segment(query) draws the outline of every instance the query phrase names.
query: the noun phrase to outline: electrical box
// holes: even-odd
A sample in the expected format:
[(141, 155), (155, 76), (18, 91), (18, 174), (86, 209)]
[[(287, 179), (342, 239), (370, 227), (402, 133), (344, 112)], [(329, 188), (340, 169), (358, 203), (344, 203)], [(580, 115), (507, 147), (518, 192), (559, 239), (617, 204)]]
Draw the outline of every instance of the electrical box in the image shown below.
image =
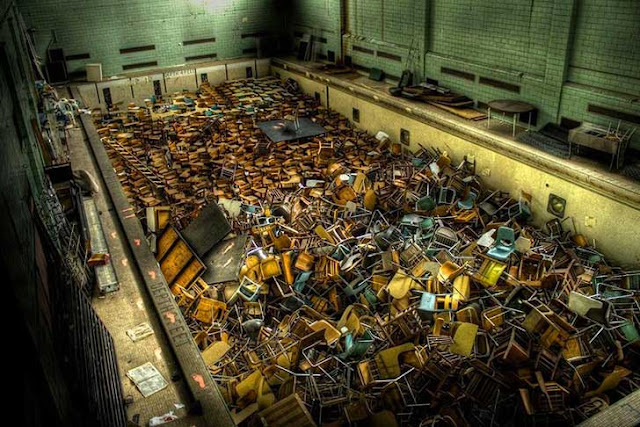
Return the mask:
[(86, 67), (87, 81), (92, 82), (98, 82), (102, 81), (102, 66), (99, 62), (95, 64), (87, 64)]

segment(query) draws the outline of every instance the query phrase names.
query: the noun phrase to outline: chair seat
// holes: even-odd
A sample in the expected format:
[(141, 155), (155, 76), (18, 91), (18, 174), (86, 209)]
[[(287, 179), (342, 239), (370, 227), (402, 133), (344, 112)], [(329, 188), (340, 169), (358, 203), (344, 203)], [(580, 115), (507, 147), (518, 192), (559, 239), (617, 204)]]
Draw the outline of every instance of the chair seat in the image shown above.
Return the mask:
[(473, 208), (474, 207), (474, 203), (477, 197), (477, 194), (473, 192), (469, 192), (468, 196), (463, 200), (458, 201), (457, 206), (461, 209), (466, 209), (468, 210)]
[(487, 253), (487, 255), (493, 258), (503, 261), (507, 259), (515, 250), (515, 235), (514, 230), (508, 227), (503, 226), (498, 229), (496, 237), (496, 242), (495, 246), (490, 249)]
[(487, 253), (488, 256), (502, 261), (506, 260), (511, 254), (513, 251), (512, 249), (502, 246), (497, 246), (495, 247), (490, 249)]

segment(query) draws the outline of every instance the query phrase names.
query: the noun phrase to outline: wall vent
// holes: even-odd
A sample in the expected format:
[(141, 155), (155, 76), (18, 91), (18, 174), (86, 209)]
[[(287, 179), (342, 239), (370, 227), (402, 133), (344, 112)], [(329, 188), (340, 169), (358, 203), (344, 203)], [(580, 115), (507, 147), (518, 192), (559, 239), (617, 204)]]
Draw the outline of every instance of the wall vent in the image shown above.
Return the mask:
[(79, 70), (77, 71), (69, 72), (68, 75), (69, 79), (73, 81), (84, 80), (86, 80), (87, 74), (86, 70)]
[(516, 93), (520, 93), (520, 87), (521, 86), (490, 78), (484, 77), (479, 77), (479, 83), (481, 84), (503, 89), (512, 92)]
[(609, 117), (618, 120), (620, 120), (636, 124), (640, 124), (640, 115), (622, 112), (617, 110), (614, 110), (609, 108), (591, 104), (588, 104), (587, 111), (593, 113)]
[(454, 76), (471, 81), (475, 81), (475, 75), (472, 73), (467, 72), (450, 68), (446, 67), (441, 67), (441, 73)]
[(190, 45), (203, 44), (208, 43), (212, 43), (216, 41), (216, 37), (210, 37), (212, 38), (207, 38), (183, 41), (183, 45), (185, 46)]
[(259, 38), (257, 37), (263, 37), (269, 35), (269, 33), (265, 31), (258, 31), (260, 32), (249, 33), (245, 33), (241, 34), (241, 39), (253, 37)]
[(352, 65), (354, 69), (362, 71), (368, 73), (370, 72), (371, 68), (366, 66), (355, 63), (352, 64)]
[(371, 49), (355, 45), (354, 45), (352, 49), (355, 51), (371, 55), (375, 54), (373, 53), (375, 52)]
[(154, 50), (155, 50), (155, 45), (147, 45), (145, 46), (141, 46), (129, 48), (121, 48), (120, 50), (120, 54), (126, 54), (145, 51)]
[(389, 53), (382, 51), (377, 51), (377, 56), (399, 62), (401, 62), (402, 59), (401, 56)]
[(74, 60), (89, 59), (90, 59), (90, 54), (88, 53), (84, 53), (80, 54), (66, 55), (65, 59), (68, 61)]
[(185, 57), (186, 62), (187, 61), (191, 61), (207, 59), (213, 59), (217, 58), (217, 53), (213, 53), (209, 54), (206, 54), (189, 56)]
[(103, 87), (103, 99), (107, 107), (110, 108), (112, 107), (112, 99), (111, 92), (109, 87), (105, 87), (104, 89)]
[(148, 67), (157, 66), (159, 62), (155, 61), (147, 61), (149, 62), (144, 62), (131, 64), (123, 65), (123, 70), (129, 70)]
[(162, 88), (160, 80), (154, 80), (153, 82), (154, 90), (155, 97), (162, 98)]

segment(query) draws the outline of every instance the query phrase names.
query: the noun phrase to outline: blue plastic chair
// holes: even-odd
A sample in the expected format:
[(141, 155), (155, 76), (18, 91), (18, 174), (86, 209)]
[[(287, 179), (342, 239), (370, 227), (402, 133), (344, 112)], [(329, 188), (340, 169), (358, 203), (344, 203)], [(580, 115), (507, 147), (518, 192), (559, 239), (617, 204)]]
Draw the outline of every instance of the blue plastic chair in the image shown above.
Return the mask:
[(338, 357), (342, 360), (346, 360), (350, 358), (358, 358), (362, 357), (373, 343), (373, 338), (370, 332), (367, 329), (359, 339), (355, 340), (351, 332), (343, 332), (345, 339), (345, 351), (339, 354)]
[(479, 196), (475, 193), (470, 191), (466, 198), (463, 200), (458, 201), (457, 205), (459, 209), (464, 209), (468, 210), (473, 208), (474, 206), (475, 199)]
[(492, 258), (502, 261), (505, 261), (514, 252), (515, 248), (515, 233), (513, 229), (508, 227), (500, 226), (497, 232), (496, 241), (494, 246), (487, 252), (487, 255)]

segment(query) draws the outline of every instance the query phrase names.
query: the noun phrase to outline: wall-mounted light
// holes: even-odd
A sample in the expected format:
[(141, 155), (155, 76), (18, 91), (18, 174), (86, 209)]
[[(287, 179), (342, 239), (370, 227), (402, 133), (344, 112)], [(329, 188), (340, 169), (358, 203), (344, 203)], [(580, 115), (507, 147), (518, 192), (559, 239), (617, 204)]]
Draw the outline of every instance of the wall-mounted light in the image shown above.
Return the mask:
[(410, 133), (409, 131), (405, 129), (401, 129), (400, 132), (400, 139), (401, 143), (408, 146), (409, 144), (410, 146)]
[(547, 211), (552, 214), (560, 218), (564, 217), (566, 206), (566, 200), (563, 198), (552, 193), (548, 197)]
[(360, 122), (360, 113), (359, 109), (355, 108), (352, 108), (352, 118), (353, 122), (358, 123)]

